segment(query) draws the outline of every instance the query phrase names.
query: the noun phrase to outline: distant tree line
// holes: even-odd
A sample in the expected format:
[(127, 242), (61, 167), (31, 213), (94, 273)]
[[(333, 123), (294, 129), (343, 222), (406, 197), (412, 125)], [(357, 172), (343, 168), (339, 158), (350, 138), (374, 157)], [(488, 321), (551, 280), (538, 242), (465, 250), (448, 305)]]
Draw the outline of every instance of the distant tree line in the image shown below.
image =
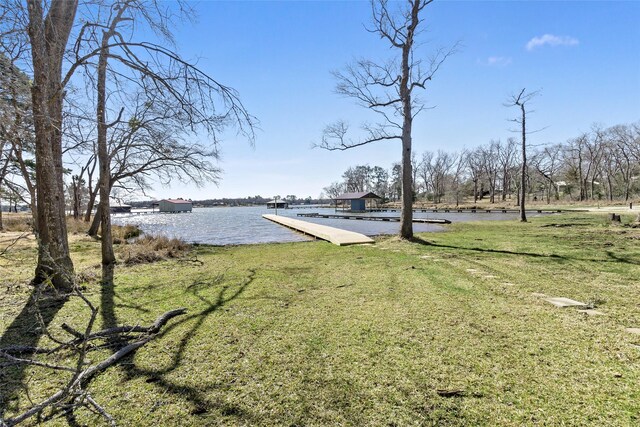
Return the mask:
[[(268, 198), (257, 195), (255, 196), (249, 196), (242, 198), (222, 198), (198, 200), (192, 200), (194, 206), (201, 207), (228, 206), (263, 206), (275, 197), (270, 197)], [(312, 204), (324, 203), (328, 201), (321, 198), (313, 198), (309, 196), (302, 198), (295, 195), (288, 195), (281, 197), (277, 197), (281, 200), (295, 205)], [(133, 207), (140, 208), (147, 207), (153, 202), (146, 200), (148, 201), (132, 201), (126, 203)]]
[[(526, 196), (528, 200), (551, 201), (629, 201), (640, 196), (640, 121), (629, 124), (621, 124), (607, 128), (595, 125), (589, 130), (563, 143), (551, 144), (529, 148), (526, 169)], [(521, 160), (519, 153), (520, 142), (512, 137), (505, 140), (492, 140), (475, 148), (452, 152), (442, 150), (425, 152), (412, 157), (412, 188), (414, 200), (439, 204), (444, 203), (456, 206), (465, 202), (487, 201), (491, 203), (507, 202), (519, 205)], [(372, 191), (388, 202), (399, 201), (402, 187), (400, 163), (394, 163), (389, 170), (379, 166), (359, 165), (348, 168), (342, 175), (342, 179), (325, 187), (324, 191), (329, 198), (334, 198), (345, 192)]]

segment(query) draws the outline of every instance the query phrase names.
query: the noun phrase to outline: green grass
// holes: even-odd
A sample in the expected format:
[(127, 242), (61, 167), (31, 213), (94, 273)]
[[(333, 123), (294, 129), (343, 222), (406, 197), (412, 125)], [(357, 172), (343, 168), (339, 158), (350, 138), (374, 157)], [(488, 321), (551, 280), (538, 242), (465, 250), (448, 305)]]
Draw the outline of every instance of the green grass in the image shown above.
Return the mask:
[[(640, 327), (640, 229), (610, 225), (605, 216), (590, 214), (566, 214), (532, 218), (530, 222), (492, 221), (452, 225), (446, 233), (423, 234), (420, 241), (408, 242), (391, 237), (379, 239), (374, 246), (339, 247), (323, 242), (225, 247), (197, 247), (190, 253), (205, 264), (182, 259), (118, 268), (114, 301), (118, 323), (149, 323), (165, 310), (187, 306), (189, 314), (172, 320), (164, 334), (141, 349), (132, 359), (97, 378), (91, 385), (92, 394), (123, 426), (182, 425), (399, 425), (638, 425), (640, 421), (640, 350), (640, 336), (624, 332), (625, 327)], [(573, 309), (556, 309), (531, 293), (562, 296), (594, 304), (605, 316), (588, 316)], [(18, 313), (29, 291), (25, 285), (12, 285), (4, 297), (0, 333)], [(78, 270), (97, 271), (99, 248), (95, 242), (79, 240), (72, 244)], [(30, 399), (37, 401), (51, 392), (57, 381), (37, 368), (27, 372)], [(0, 264), (2, 286), (25, 279), (18, 270), (32, 271), (27, 249), (20, 249), (21, 269)], [(53, 328), (64, 321), (80, 326), (86, 317), (73, 299), (54, 317)], [(9, 415), (29, 404), (24, 391), (8, 402)], [(91, 425), (103, 422), (93, 414), (80, 412), (77, 421)], [(94, 301), (100, 301), (100, 285), (91, 281), (86, 292)], [(437, 390), (461, 390), (460, 396), (442, 397)]]

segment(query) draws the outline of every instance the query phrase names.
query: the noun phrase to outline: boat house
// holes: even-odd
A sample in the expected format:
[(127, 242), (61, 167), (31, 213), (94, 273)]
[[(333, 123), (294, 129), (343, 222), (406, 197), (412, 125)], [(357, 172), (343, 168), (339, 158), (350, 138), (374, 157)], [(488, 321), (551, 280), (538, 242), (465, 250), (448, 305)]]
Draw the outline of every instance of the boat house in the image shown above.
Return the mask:
[(282, 199), (277, 199), (277, 203), (275, 199), (267, 202), (267, 208), (270, 209), (274, 209), (276, 208), (281, 209), (287, 209), (289, 205), (286, 201)]
[(169, 213), (192, 212), (192, 201), (182, 199), (164, 199), (159, 202), (159, 211)]
[(364, 212), (368, 209), (372, 209), (372, 205), (374, 200), (380, 200), (381, 197), (371, 192), (354, 192), (350, 193), (345, 193), (339, 196), (334, 199), (336, 203), (336, 210), (339, 202), (343, 202), (343, 208), (344, 210), (345, 204), (349, 204), (351, 212)]

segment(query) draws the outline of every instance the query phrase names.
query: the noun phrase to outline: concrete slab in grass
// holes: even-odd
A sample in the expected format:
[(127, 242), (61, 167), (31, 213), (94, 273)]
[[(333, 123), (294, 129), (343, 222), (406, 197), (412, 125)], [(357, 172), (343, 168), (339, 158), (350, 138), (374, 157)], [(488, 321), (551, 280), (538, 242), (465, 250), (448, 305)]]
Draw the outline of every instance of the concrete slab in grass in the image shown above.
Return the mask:
[(586, 307), (586, 304), (578, 301), (572, 300), (568, 298), (562, 297), (556, 297), (552, 298), (547, 298), (544, 300), (556, 306), (561, 308), (570, 307)]
[(626, 328), (625, 331), (631, 333), (636, 334), (640, 334), (640, 328)]

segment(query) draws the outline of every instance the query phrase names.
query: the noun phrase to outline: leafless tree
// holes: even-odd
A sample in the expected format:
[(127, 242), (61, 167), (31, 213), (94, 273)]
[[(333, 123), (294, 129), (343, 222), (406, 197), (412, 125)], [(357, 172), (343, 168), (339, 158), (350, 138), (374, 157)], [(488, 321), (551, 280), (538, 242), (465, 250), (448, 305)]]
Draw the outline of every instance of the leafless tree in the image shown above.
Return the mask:
[(500, 172), (500, 153), (502, 149), (502, 145), (500, 141), (492, 140), (488, 145), (484, 145), (480, 147), (479, 151), (482, 168), (489, 186), (490, 199), (490, 203), (495, 203), (495, 194), (499, 170)]
[(638, 151), (640, 146), (640, 135), (634, 135), (633, 126), (621, 125), (617, 125), (608, 130), (607, 166), (608, 170), (608, 181), (610, 200), (613, 200), (611, 177), (612, 175), (612, 165), (619, 171), (623, 188), (622, 193), (625, 201), (629, 200), (631, 196), (632, 180), (634, 172), (640, 172), (640, 157), (634, 159), (634, 151)]
[(476, 149), (467, 151), (466, 156), (466, 163), (468, 167), (470, 178), (473, 184), (473, 190), (474, 204), (477, 203), (479, 193), (478, 189), (482, 175), (482, 166), (481, 155), (480, 151), (477, 147)]
[(559, 198), (557, 180), (557, 176), (561, 169), (562, 165), (561, 159), (562, 151), (562, 147), (559, 145), (555, 145), (550, 147), (546, 147), (542, 150), (534, 154), (531, 163), (536, 170), (544, 180), (544, 184), (547, 203), (550, 203), (551, 192), (553, 189), (556, 201)]
[(402, 142), (402, 208), (400, 237), (405, 238), (413, 237), (412, 216), (413, 195), (412, 144), (412, 123), (417, 114), (425, 108), (424, 104), (414, 95), (414, 91), (426, 88), (446, 59), (454, 52), (455, 48), (437, 50), (434, 56), (427, 62), (415, 57), (415, 38), (423, 21), (423, 10), (434, 0), (408, 0), (405, 7), (394, 8), (398, 5), (384, 0), (372, 1), (373, 26), (369, 31), (375, 34), (388, 43), (391, 48), (399, 53), (398, 57), (380, 63), (363, 59), (346, 67), (344, 71), (334, 73), (337, 82), (336, 93), (355, 99), (357, 103), (376, 113), (381, 119), (378, 124), (363, 124), (362, 129), (365, 135), (362, 139), (352, 140), (347, 135), (349, 126), (346, 122), (340, 121), (326, 127), (319, 146), (328, 150), (344, 150), (379, 141), (398, 140)]
[(467, 152), (468, 151), (464, 150), (458, 154), (454, 155), (454, 161), (452, 169), (452, 175), (451, 190), (453, 191), (456, 205), (457, 208), (460, 204), (461, 192), (461, 184), (463, 183), (465, 176), (465, 171), (467, 167)]
[(433, 199), (434, 203), (441, 203), (442, 199), (445, 194), (447, 177), (451, 169), (456, 162), (456, 156), (439, 149), (435, 155), (428, 151), (423, 154), (419, 167), (420, 175), (424, 183), (426, 191), (431, 191), (433, 195)]
[[(154, 172), (158, 175), (170, 176), (177, 169), (183, 172), (182, 176), (216, 179), (218, 170), (200, 158), (204, 157), (217, 158), (218, 134), (229, 125), (236, 125), (238, 130), (253, 141), (253, 118), (248, 114), (234, 90), (216, 81), (195, 65), (181, 58), (174, 49), (170, 25), (173, 11), (154, 0), (117, 0), (105, 6), (104, 19), (85, 22), (73, 50), (75, 60), (72, 66), (92, 69), (96, 80), (89, 82), (94, 85), (97, 133), (96, 143), (99, 174), (99, 213), (102, 247), (103, 280), (111, 281), (115, 259), (112, 243), (109, 198), (114, 184), (126, 178), (140, 183), (144, 181), (143, 175)], [(137, 99), (143, 101), (147, 107), (145, 112), (134, 111), (126, 106), (126, 92), (143, 94)], [(210, 149), (184, 142), (184, 134), (193, 137), (200, 132), (206, 133), (212, 143)], [(163, 40), (161, 44), (135, 40), (139, 35), (137, 29), (145, 26)], [(169, 127), (168, 122), (178, 136), (172, 136), (166, 131)], [(114, 163), (120, 167), (120, 174), (113, 174)], [(154, 118), (139, 115), (155, 113)], [(126, 159), (118, 164), (118, 158)], [(138, 167), (130, 167), (138, 161)], [(189, 8), (178, 8), (181, 12)], [(180, 128), (175, 124), (180, 120)]]
[(527, 166), (527, 154), (526, 137), (528, 133), (526, 123), (527, 113), (529, 113), (526, 108), (528, 103), (539, 94), (539, 91), (527, 92), (524, 87), (518, 94), (515, 94), (510, 97), (505, 104), (505, 106), (512, 107), (518, 107), (520, 111), (520, 117), (511, 120), (520, 125), (521, 141), (521, 165), (520, 188), (520, 196), (519, 200), (520, 210), (520, 221), (525, 222), (527, 221), (525, 209), (526, 191)]
[(509, 192), (510, 175), (514, 167), (517, 154), (517, 141), (513, 138), (508, 138), (506, 144), (499, 144), (498, 159), (499, 161), (502, 185), (501, 200), (506, 202), (507, 195)]
[(421, 160), (417, 168), (419, 177), (422, 181), (422, 186), (424, 191), (426, 197), (431, 190), (432, 192), (432, 176), (431, 178), (432, 170), (432, 163), (434, 155), (433, 151), (425, 151), (422, 155)]

